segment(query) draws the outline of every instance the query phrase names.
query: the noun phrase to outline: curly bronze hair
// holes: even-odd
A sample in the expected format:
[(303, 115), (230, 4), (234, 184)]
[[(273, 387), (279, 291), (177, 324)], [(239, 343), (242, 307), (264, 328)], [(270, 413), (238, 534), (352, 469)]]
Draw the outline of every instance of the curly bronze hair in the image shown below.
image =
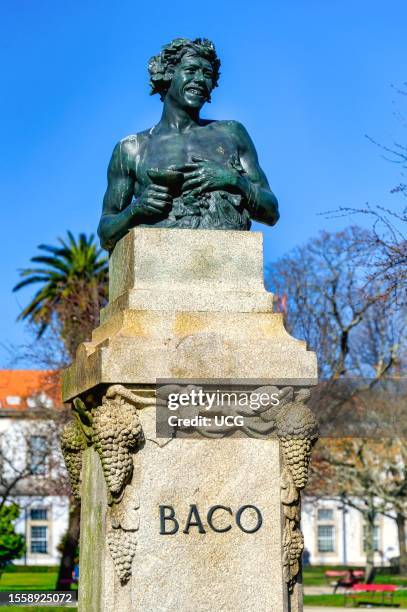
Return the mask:
[(163, 101), (170, 85), (175, 68), (185, 53), (191, 52), (204, 58), (211, 63), (213, 70), (213, 87), (217, 87), (220, 74), (220, 61), (217, 55), (215, 47), (213, 43), (207, 39), (197, 38), (193, 40), (182, 38), (176, 38), (168, 44), (163, 46), (161, 52), (150, 59), (148, 66), (150, 77), (151, 95), (158, 93)]

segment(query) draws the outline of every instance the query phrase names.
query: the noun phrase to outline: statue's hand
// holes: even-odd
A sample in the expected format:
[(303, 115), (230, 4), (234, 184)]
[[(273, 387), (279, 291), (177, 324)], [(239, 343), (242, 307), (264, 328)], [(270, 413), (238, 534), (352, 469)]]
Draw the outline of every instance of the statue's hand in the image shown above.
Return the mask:
[(196, 157), (192, 157), (192, 163), (188, 163), (177, 169), (183, 172), (185, 179), (183, 185), (183, 192), (189, 192), (190, 196), (195, 196), (201, 193), (211, 191), (226, 189), (235, 187), (238, 174), (231, 168), (225, 167), (216, 162), (207, 159)]
[(161, 217), (168, 213), (172, 206), (172, 198), (169, 192), (169, 188), (161, 185), (151, 184), (146, 188), (137, 201), (137, 205), (135, 208), (135, 213), (139, 214), (141, 213), (149, 218), (154, 217)]

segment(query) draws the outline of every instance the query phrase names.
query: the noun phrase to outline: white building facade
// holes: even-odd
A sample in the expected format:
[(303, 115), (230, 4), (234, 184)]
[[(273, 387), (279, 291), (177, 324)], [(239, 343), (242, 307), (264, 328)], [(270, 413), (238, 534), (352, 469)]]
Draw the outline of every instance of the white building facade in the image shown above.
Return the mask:
[[(320, 499), (316, 501), (307, 500), (305, 496), (302, 509), (302, 526), (305, 547), (309, 553), (311, 565), (329, 565), (364, 566), (366, 561), (365, 542), (365, 523), (362, 515), (357, 509), (344, 506), (340, 501)], [(378, 515), (375, 526), (375, 566), (388, 566), (392, 559), (399, 555), (397, 528), (394, 520), (386, 516)]]
[(40, 371), (0, 370), (0, 499), (6, 498), (6, 503), (14, 501), (20, 508), (20, 515), (16, 522), (16, 531), (24, 535), (26, 544), (26, 553), (14, 564), (39, 565), (58, 565), (61, 556), (59, 548), (68, 525), (69, 511), (68, 484), (62, 457), (59, 446), (58, 426), (50, 416), (50, 411), (56, 408), (54, 394), (44, 392), (44, 373)]
[[(26, 477), (19, 479), (8, 499), (16, 501), (22, 510), (15, 529), (25, 536), (27, 552), (16, 564), (39, 565), (58, 565), (60, 557), (59, 547), (68, 525), (69, 512), (68, 483), (59, 446), (59, 436), (53, 420), (44, 416), (40, 410), (45, 407), (49, 410), (56, 407), (58, 394), (50, 390), (46, 393), (47, 385), (42, 371), (10, 370), (0, 370), (0, 496), (2, 484), (12, 481), (19, 474), (27, 473)], [(310, 501), (305, 496), (302, 507), (302, 527), (305, 543), (312, 565), (331, 565), (364, 566), (366, 558), (364, 547), (364, 524), (362, 515), (355, 509), (343, 507), (340, 502), (332, 500)], [(375, 565), (389, 565), (390, 560), (399, 554), (396, 523), (390, 518), (378, 515), (375, 533)]]
[(16, 531), (24, 535), (26, 543), (26, 553), (21, 559), (13, 561), (15, 564), (32, 565), (59, 565), (60, 555), (59, 546), (67, 528), (68, 522), (68, 498), (63, 496), (25, 497), (21, 496), (15, 499), (21, 509), (21, 514), (16, 523)]

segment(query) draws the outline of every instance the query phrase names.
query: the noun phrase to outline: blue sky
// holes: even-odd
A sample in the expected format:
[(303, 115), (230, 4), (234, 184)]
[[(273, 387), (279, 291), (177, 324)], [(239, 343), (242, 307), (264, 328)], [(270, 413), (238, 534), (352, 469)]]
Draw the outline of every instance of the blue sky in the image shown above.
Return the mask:
[[(146, 2), (123, 0), (117, 3), (91, 0), (64, 2), (4, 1), (0, 28), (3, 93), (0, 98), (1, 136), (1, 188), (3, 225), (0, 254), (2, 264), (0, 342), (16, 346), (28, 338), (23, 324), (14, 322), (22, 305), (30, 298), (30, 292), (10, 293), (18, 278), (17, 269), (26, 265), (40, 243), (52, 243), (67, 230), (92, 232), (96, 230), (106, 181), (106, 168), (114, 144), (125, 135), (145, 129), (158, 121), (161, 107), (160, 99), (148, 95), (147, 61), (165, 43), (177, 36), (212, 38), (223, 63), (220, 84), (203, 116), (241, 121), (250, 132), (271, 185), (280, 201), (281, 220), (275, 228), (264, 228), (266, 262), (278, 257), (323, 229), (340, 229), (348, 220), (329, 220), (318, 214), (342, 205), (359, 206), (365, 203), (398, 205), (388, 191), (399, 179), (397, 167), (383, 160), (379, 150), (365, 138), (365, 133), (386, 144), (401, 138), (402, 128), (395, 114), (403, 101), (391, 87), (406, 82), (407, 35), (407, 2), (401, 0), (292, 0), (181, 2), (177, 0)], [(2, 347), (0, 366), (9, 366), (9, 353)]]

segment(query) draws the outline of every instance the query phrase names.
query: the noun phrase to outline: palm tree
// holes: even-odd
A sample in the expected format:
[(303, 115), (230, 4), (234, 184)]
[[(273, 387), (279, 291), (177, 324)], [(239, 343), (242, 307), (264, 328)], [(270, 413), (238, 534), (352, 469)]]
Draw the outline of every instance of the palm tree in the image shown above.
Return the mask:
[(80, 342), (89, 339), (92, 329), (98, 325), (100, 307), (107, 301), (108, 260), (94, 242), (94, 235), (87, 237), (84, 233), (80, 234), (77, 241), (69, 230), (67, 241), (58, 237), (59, 246), (39, 245), (38, 249), (44, 253), (31, 258), (31, 262), (42, 265), (39, 267), (31, 267), (20, 270), (20, 275), (23, 279), (13, 288), (13, 292), (33, 284), (41, 284), (40, 288), (29, 303), (19, 315), (19, 320), (27, 320), (36, 325), (38, 329), (38, 336), (42, 335), (54, 318), (58, 321), (60, 334), (69, 355), (73, 357)]
[[(58, 238), (59, 246), (41, 245), (37, 248), (43, 253), (34, 257), (30, 261), (41, 266), (26, 268), (20, 271), (21, 281), (12, 289), (15, 291), (33, 284), (41, 284), (40, 288), (29, 303), (19, 315), (19, 320), (28, 320), (38, 327), (37, 335), (41, 336), (54, 319), (58, 322), (58, 331), (68, 354), (72, 359), (80, 342), (89, 339), (92, 330), (99, 323), (99, 310), (107, 300), (108, 290), (108, 261), (94, 242), (94, 236), (81, 233), (77, 241), (69, 231), (67, 240)], [(64, 590), (72, 575), (79, 538), (80, 514), (80, 503), (71, 497), (69, 511), (69, 522), (67, 532), (63, 542), (62, 554), (57, 583), (58, 590)]]

